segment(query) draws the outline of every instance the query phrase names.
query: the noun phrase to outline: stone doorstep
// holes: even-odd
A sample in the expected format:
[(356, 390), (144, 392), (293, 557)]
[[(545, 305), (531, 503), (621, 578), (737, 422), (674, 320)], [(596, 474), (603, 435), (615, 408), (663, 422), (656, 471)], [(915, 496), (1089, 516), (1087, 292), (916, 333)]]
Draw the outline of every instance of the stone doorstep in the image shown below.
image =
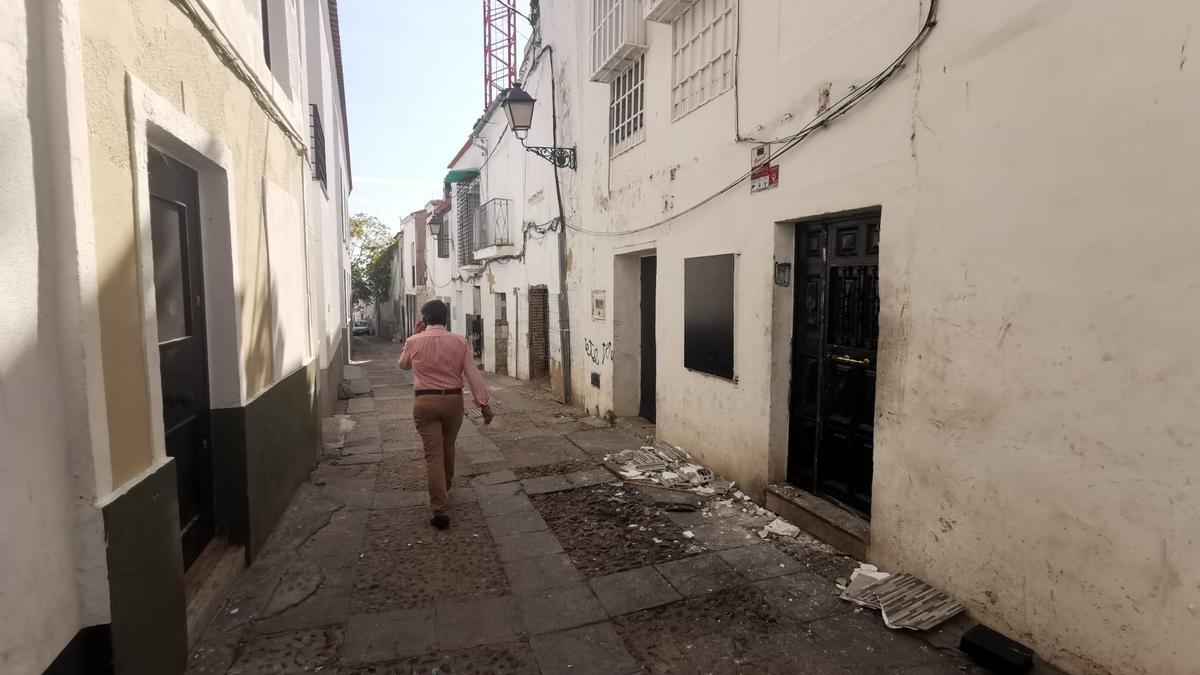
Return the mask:
[(840, 551), (859, 560), (867, 560), (870, 546), (870, 529), (869, 522), (843, 508), (790, 485), (772, 484), (766, 489), (766, 508)]

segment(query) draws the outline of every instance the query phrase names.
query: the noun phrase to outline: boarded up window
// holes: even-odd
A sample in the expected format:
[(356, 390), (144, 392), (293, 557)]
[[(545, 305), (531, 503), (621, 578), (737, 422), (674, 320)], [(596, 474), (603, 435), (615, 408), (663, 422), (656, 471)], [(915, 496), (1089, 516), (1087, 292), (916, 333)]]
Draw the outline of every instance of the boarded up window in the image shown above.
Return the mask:
[(685, 259), (685, 283), (684, 364), (686, 368), (728, 379), (734, 378), (734, 274), (735, 256), (730, 254)]

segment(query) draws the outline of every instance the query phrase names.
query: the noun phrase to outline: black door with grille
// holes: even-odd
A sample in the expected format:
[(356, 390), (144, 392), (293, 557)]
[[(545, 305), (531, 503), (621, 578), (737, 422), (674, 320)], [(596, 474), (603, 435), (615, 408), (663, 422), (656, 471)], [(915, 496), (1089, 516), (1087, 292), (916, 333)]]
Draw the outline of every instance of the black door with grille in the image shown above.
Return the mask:
[(152, 242), (166, 452), (176, 463), (182, 544), (185, 567), (191, 565), (213, 536), (213, 489), (206, 340), (198, 185), (198, 178), (195, 170), (153, 149), (149, 161)]
[(873, 431), (879, 303), (878, 289), (879, 213), (800, 224), (797, 228), (796, 269), (790, 439), (788, 463), (789, 481), (869, 517), (873, 463)]

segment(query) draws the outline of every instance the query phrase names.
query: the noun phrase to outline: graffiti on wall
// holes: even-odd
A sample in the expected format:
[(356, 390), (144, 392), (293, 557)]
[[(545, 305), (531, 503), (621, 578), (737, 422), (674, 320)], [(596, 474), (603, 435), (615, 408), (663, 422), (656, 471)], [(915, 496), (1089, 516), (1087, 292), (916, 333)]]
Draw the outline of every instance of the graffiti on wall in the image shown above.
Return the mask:
[(601, 365), (612, 360), (613, 354), (613, 344), (610, 342), (600, 343), (596, 343), (589, 339), (585, 339), (584, 347), (585, 351), (592, 362), (596, 365)]

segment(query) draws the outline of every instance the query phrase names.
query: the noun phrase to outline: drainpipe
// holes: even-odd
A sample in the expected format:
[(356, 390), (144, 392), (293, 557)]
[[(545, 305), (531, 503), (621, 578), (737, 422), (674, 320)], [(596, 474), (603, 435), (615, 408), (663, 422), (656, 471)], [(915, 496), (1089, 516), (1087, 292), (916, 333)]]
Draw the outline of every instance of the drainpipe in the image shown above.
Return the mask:
[[(567, 243), (566, 239), (567, 225), (562, 195), (558, 166), (554, 165), (553, 169), (559, 219), (558, 246), (559, 296), (560, 347), (563, 384), (563, 403), (572, 403), (571, 360), (569, 306), (567, 287)], [(554, 66), (554, 53), (552, 45), (545, 45), (539, 55), (546, 52), (549, 56), (552, 115), (552, 144), (558, 147), (557, 116), (556, 76)]]

